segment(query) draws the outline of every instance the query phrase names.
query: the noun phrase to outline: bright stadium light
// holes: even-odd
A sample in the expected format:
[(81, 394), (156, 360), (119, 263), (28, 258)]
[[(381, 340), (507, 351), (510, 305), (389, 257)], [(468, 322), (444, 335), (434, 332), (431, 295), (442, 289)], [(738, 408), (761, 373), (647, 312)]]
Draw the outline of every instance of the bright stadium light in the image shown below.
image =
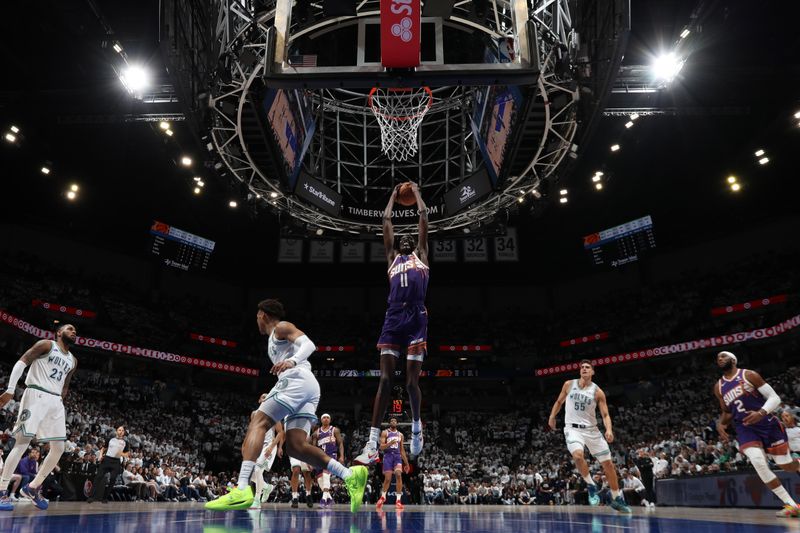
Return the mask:
[(631, 121), (634, 121), (638, 119), (640, 115), (638, 113), (634, 113), (629, 116), (629, 117)]
[(121, 53), (123, 49), (121, 45), (119, 43), (115, 43), (112, 48), (117, 53)]
[(199, 176), (195, 176), (194, 178), (193, 176), (193, 180), (196, 182), (198, 182), (202, 180), (203, 179)]
[(560, 199), (560, 203), (562, 204), (566, 204), (568, 202), (568, 198), (566, 197), (561, 197)]
[(794, 113), (794, 118), (796, 119), (800, 119), (800, 111), (798, 111)]
[(270, 197), (273, 199), (278, 198), (278, 193), (273, 191), (273, 192), (270, 193)]
[(235, 208), (239, 205), (238, 204), (235, 200), (231, 200), (229, 203), (229, 207), (234, 208)]
[(140, 93), (143, 90), (149, 86), (149, 75), (143, 67), (135, 65), (131, 65), (123, 70), (119, 78), (128, 91), (132, 94)]
[(619, 144), (615, 144), (611, 146), (610, 149), (613, 152), (615, 152), (620, 150), (620, 146)]
[(603, 189), (603, 184), (599, 182), (595, 184), (595, 189), (599, 191)]
[(520, 196), (519, 198), (518, 196), (518, 201), (519, 203), (523, 203), (525, 199), (525, 197), (524, 196)]
[(11, 132), (15, 133), (16, 135), (20, 131), (18, 127), (14, 125), (13, 124), (10, 128)]
[(596, 174), (592, 178), (592, 182), (596, 183), (601, 181), (601, 176)]
[(75, 200), (77, 196), (76, 192), (72, 191), (68, 191), (66, 195), (69, 200)]
[(730, 187), (732, 191), (736, 192), (740, 191), (741, 187), (742, 186), (738, 183), (732, 183)]
[(733, 184), (737, 182), (737, 178), (734, 176), (732, 175), (727, 178), (727, 182), (730, 184)]
[(568, 190), (566, 189), (561, 189), (560, 191), (560, 195), (563, 196), (567, 195), (568, 194)]
[(680, 38), (683, 39), (684, 39), (690, 35), (690, 30), (688, 29), (684, 29), (680, 34)]
[(188, 167), (192, 165), (192, 160), (191, 158), (187, 156), (183, 156), (181, 159), (181, 164), (184, 166)]
[(199, 187), (195, 187), (194, 190), (194, 194), (199, 195), (201, 192), (201, 188)]
[(758, 161), (760, 165), (764, 165), (768, 163), (769, 162), (769, 158), (768, 157), (764, 157), (758, 160)]
[(160, 129), (165, 130), (165, 131), (170, 129), (170, 125), (169, 122), (163, 121), (161, 121), (159, 125)]
[(12, 133), (8, 132), (10, 133), (6, 133), (4, 137), (7, 142), (12, 143), (16, 142), (16, 136)]
[(79, 190), (79, 186), (76, 184), (72, 184), (70, 187), (70, 191), (77, 193)]
[(625, 128), (627, 129), (631, 128), (634, 124), (634, 122), (633, 121), (629, 121), (625, 124)]
[(201, 188), (203, 188), (205, 184), (204, 185), (204, 181), (201, 180), (197, 182), (197, 186)]
[(655, 78), (667, 82), (672, 81), (678, 74), (682, 68), (685, 62), (685, 60), (678, 58), (674, 52), (669, 52), (671, 53), (664, 54), (655, 59), (651, 67)]
[(322, 236), (324, 232), (325, 231), (321, 228), (318, 228), (315, 233), (316, 233), (317, 236)]
[(765, 153), (766, 152), (762, 149), (760, 149), (756, 151), (755, 154), (756, 157), (760, 157), (764, 155)]
[(171, 129), (169, 129), (165, 131), (165, 134), (170, 137), (171, 137), (175, 134), (174, 133)]
[(47, 166), (43, 166), (41, 169), (41, 173), (45, 175), (49, 175), (50, 171), (51, 172), (49, 168)]

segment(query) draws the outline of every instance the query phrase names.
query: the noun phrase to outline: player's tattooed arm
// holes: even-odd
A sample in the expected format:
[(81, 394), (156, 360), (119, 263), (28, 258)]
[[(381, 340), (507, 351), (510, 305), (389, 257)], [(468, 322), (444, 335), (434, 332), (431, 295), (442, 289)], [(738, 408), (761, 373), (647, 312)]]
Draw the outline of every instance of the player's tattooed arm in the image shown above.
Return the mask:
[(45, 356), (49, 353), (52, 347), (52, 341), (43, 339), (38, 341), (21, 356), (20, 359), (27, 367), (36, 360)]
[(606, 400), (606, 397), (603, 391), (598, 386), (596, 393), (596, 399), (598, 407), (600, 410), (605, 429), (605, 438), (608, 443), (613, 443), (614, 437), (611, 419)]
[(37, 359), (45, 356), (50, 350), (52, 346), (51, 341), (42, 339), (38, 341), (22, 355), (16, 364), (15, 364), (9, 377), (9, 381), (5, 392), (0, 397), (0, 409), (4, 406), (13, 398), (16, 387), (26, 368)]
[(66, 399), (68, 393), (71, 380), (78, 366), (78, 359), (73, 357), (74, 365), (70, 372), (67, 374), (61, 396), (62, 396), (62, 399)]
[(392, 192), (387, 205), (384, 211), (382, 222), (382, 228), (385, 251), (388, 263), (391, 264), (395, 258), (394, 236), (392, 220), (392, 209), (399, 191), (400, 185), (397, 185)]
[(570, 387), (571, 381), (566, 381), (562, 387), (562, 389), (558, 397), (551, 410), (550, 416), (548, 420), (548, 424), (551, 429), (554, 430), (556, 429), (556, 417), (565, 401)]
[(418, 250), (420, 259), (427, 264), (428, 260), (428, 217), (426, 205), (423, 200), (420, 193), (418, 184), (413, 181), (411, 186), (416, 200), (418, 210), (420, 214), (418, 232), (419, 236), (417, 250)]
[(721, 415), (717, 423), (716, 428), (720, 436), (720, 441), (726, 442), (730, 439), (726, 428), (730, 425), (732, 418), (732, 414), (724, 402), (719, 388), (719, 383), (715, 383), (713, 390), (713, 393), (718, 400), (721, 411)]

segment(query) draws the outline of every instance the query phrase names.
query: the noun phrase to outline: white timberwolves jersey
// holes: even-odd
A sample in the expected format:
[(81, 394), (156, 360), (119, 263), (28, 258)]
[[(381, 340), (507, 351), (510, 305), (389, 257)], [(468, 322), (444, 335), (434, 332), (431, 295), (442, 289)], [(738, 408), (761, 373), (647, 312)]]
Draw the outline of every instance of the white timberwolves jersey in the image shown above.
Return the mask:
[(595, 397), (597, 389), (597, 385), (593, 383), (584, 389), (579, 388), (579, 379), (574, 379), (572, 383), (566, 399), (565, 421), (567, 425), (574, 424), (586, 426), (597, 426), (596, 413), (596, 402)]
[[(294, 355), (295, 349), (295, 345), (286, 339), (282, 340), (275, 339), (274, 330), (270, 335), (268, 343), (268, 351), (269, 357), (273, 365), (290, 358)], [(311, 366), (307, 360), (295, 366), (298, 368), (304, 368), (310, 370)]]
[(51, 341), (51, 351), (45, 356), (37, 359), (30, 365), (25, 382), (28, 387), (44, 391), (56, 395), (61, 395), (66, 377), (75, 365), (75, 360), (70, 351), (63, 353), (55, 341)]

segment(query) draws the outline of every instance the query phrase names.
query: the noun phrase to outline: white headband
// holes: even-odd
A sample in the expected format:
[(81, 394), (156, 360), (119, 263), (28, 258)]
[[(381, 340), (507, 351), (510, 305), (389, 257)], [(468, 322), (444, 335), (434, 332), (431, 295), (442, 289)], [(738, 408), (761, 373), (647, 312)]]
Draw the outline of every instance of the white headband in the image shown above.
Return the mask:
[(733, 359), (734, 362), (738, 364), (738, 362), (737, 357), (731, 352), (727, 351), (723, 351), (718, 354), (719, 355), (723, 355)]
[(328, 414), (326, 413), (321, 415), (320, 419), (326, 417), (330, 418), (332, 417)]

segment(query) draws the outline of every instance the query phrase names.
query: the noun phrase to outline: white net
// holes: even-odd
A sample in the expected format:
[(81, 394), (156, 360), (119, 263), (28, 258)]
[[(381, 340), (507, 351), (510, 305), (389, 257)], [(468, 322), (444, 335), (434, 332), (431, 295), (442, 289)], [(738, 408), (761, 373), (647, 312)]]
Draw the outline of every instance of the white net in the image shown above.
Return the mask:
[(381, 128), (382, 151), (389, 159), (395, 161), (403, 161), (416, 154), (418, 147), (418, 129), (424, 117), (433, 104), (433, 98), (431, 90), (427, 87), (420, 88), (373, 88), (369, 95), (369, 104)]

